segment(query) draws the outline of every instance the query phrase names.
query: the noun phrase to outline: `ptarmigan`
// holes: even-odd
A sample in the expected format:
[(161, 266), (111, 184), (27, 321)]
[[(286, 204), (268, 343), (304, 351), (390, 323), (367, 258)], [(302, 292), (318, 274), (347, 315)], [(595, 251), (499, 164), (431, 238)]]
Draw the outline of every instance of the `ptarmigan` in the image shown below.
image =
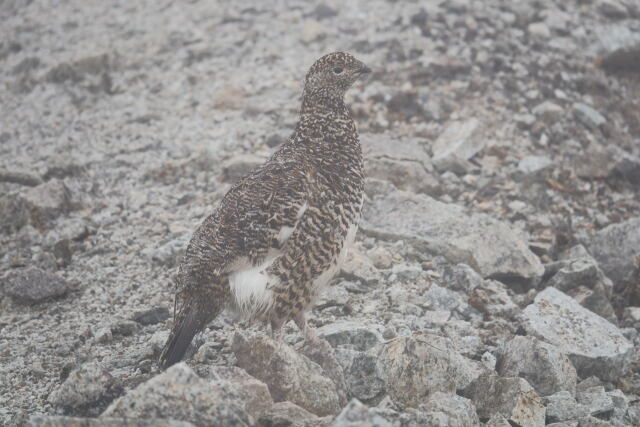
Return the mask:
[(305, 314), (323, 289), (338, 271), (348, 246), (355, 236), (363, 202), (364, 178), (362, 152), (355, 124), (344, 101), (345, 92), (361, 75), (371, 72), (368, 67), (348, 53), (336, 52), (324, 56), (315, 62), (306, 76), (299, 120), (292, 135), (266, 163), (234, 185), (222, 200), (218, 209), (203, 222), (193, 235), (179, 270), (174, 325), (159, 361), (160, 367), (165, 368), (181, 360), (195, 334), (200, 331), (227, 306), (252, 321), (269, 322), (274, 336), (279, 336), (284, 323), (293, 319), (309, 341), (318, 339), (306, 323)]

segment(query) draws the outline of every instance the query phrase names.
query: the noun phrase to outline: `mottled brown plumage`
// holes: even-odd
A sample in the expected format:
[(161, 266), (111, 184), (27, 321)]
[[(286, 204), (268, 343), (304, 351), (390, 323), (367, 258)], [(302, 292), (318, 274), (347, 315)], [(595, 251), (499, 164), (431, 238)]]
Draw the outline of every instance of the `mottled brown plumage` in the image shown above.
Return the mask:
[(167, 367), (181, 359), (194, 335), (201, 330), (227, 306), (249, 319), (270, 323), (273, 333), (278, 335), (284, 323), (293, 318), (309, 340), (316, 337), (308, 327), (304, 315), (320, 292), (338, 270), (348, 244), (355, 234), (362, 206), (364, 181), (362, 153), (355, 125), (344, 102), (344, 94), (360, 75), (370, 71), (367, 67), (348, 53), (337, 52), (322, 57), (312, 66), (306, 77), (299, 121), (292, 136), (265, 164), (233, 186), (214, 213), (208, 217), (194, 233), (179, 271), (179, 290), (176, 296), (176, 313), (171, 334), (160, 357), (160, 367)]

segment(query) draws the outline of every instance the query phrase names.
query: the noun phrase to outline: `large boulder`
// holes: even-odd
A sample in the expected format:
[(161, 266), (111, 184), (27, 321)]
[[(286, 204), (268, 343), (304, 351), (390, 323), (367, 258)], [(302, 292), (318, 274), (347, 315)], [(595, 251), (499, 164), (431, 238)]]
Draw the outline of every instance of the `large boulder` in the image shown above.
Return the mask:
[(437, 201), (425, 195), (418, 195), (400, 191), (374, 197), (373, 201), (365, 206), (361, 228), (367, 234), (380, 238), (394, 240), (405, 240), (417, 249), (430, 255), (442, 255), (451, 263), (463, 263), (472, 267), (484, 277), (492, 277), (529, 280), (541, 277), (544, 269), (538, 257), (528, 249), (527, 236), (515, 229), (510, 225), (483, 214), (468, 214), (462, 207)]
[(481, 376), (474, 381), (464, 390), (463, 394), (475, 404), (480, 420), (487, 420), (496, 413), (503, 415), (511, 424), (526, 427), (537, 427), (545, 424), (545, 409), (541, 398), (525, 379), (512, 377), (503, 377), (488, 373)]
[(418, 139), (402, 138), (402, 140), (393, 140), (397, 138), (387, 134), (368, 134), (362, 138), (365, 167), (368, 177), (385, 180), (394, 184), (398, 189), (406, 191), (432, 193), (438, 191), (439, 184), (433, 173), (433, 167), (429, 156)]
[(611, 225), (592, 234), (585, 243), (588, 249), (604, 272), (614, 283), (618, 292), (632, 283), (638, 268), (640, 268), (639, 260), (640, 254), (640, 216), (623, 222)]
[(573, 297), (584, 307), (614, 323), (618, 323), (610, 300), (613, 289), (613, 283), (599, 267), (596, 261), (581, 244), (570, 249), (563, 254), (561, 260), (551, 264), (545, 265), (545, 275), (552, 275), (546, 284), (555, 288)]
[(49, 402), (61, 409), (66, 414), (89, 416), (97, 416), (117, 397), (124, 393), (122, 385), (107, 371), (97, 363), (87, 363), (72, 371), (63, 383), (53, 392), (48, 397)]
[(312, 413), (321, 416), (339, 413), (341, 408), (340, 397), (336, 385), (327, 375), (322, 367), (284, 343), (275, 341), (265, 335), (259, 334), (249, 336), (236, 332), (233, 338), (232, 347), (239, 365), (254, 377), (264, 382), (269, 388), (271, 395), (276, 402), (290, 401)]
[(567, 356), (563, 354), (554, 346), (530, 336), (516, 336), (498, 348), (496, 370), (502, 377), (520, 377), (526, 379), (533, 388), (542, 396), (550, 395), (560, 391), (567, 391), (575, 395), (577, 380), (576, 371)]
[(235, 389), (244, 397), (246, 411), (256, 420), (273, 406), (273, 400), (266, 384), (249, 375), (247, 372), (240, 368), (233, 366), (229, 367), (225, 366), (213, 366), (210, 372), (212, 377), (218, 380), (223, 380), (234, 385)]
[(578, 373), (582, 378), (594, 375), (604, 380), (615, 381), (627, 372), (631, 362), (633, 351), (633, 345), (626, 339), (618, 328), (603, 318), (579, 305), (577, 301), (556, 289), (550, 286), (537, 295), (534, 303), (527, 306), (523, 312), (524, 318), (524, 326), (529, 335), (533, 335), (553, 345), (561, 352), (569, 357)]
[(463, 121), (454, 121), (449, 123), (432, 146), (433, 158), (433, 163), (437, 170), (441, 172), (449, 171), (459, 174), (463, 174), (467, 172), (471, 169), (471, 165), (468, 161), (475, 155), (485, 147), (487, 141), (482, 124), (478, 119), (473, 118)]
[(381, 375), (387, 384), (387, 393), (395, 402), (408, 407), (417, 407), (428, 399), (433, 393), (438, 392), (454, 393), (456, 389), (456, 380), (459, 361), (461, 357), (455, 350), (451, 341), (447, 338), (432, 334), (414, 334), (413, 336), (396, 338), (385, 345), (380, 354), (378, 364)]
[(190, 422), (196, 425), (224, 426), (228, 425), (241, 426), (251, 426), (253, 420), (246, 410), (246, 396), (240, 393), (233, 384), (227, 381), (211, 381), (200, 378), (197, 374), (184, 363), (178, 363), (114, 401), (102, 415), (102, 417), (153, 418), (168, 418)]
[(0, 288), (4, 288), (4, 292), (16, 302), (20, 304), (31, 305), (58, 298), (65, 296), (72, 288), (71, 284), (63, 278), (56, 274), (48, 272), (36, 267), (28, 267), (24, 269), (10, 271), (2, 280), (4, 283)]
[(475, 426), (480, 425), (480, 421), (476, 412), (476, 408), (470, 400), (454, 394), (449, 394), (440, 392), (436, 392), (431, 396), (422, 409), (427, 412), (438, 413), (446, 417), (446, 425), (454, 427)]
[(68, 213), (72, 208), (71, 190), (62, 181), (54, 179), (45, 183), (27, 189), (18, 193), (9, 194), (0, 198), (0, 231), (9, 232), (16, 231), (28, 223), (37, 228), (50, 228), (53, 221), (61, 215)]

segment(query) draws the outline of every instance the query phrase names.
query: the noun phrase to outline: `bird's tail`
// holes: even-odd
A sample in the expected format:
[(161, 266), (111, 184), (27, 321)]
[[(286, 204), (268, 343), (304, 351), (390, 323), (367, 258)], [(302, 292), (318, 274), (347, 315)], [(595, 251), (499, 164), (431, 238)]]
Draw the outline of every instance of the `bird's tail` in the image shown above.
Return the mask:
[(159, 358), (158, 364), (161, 369), (165, 369), (178, 362), (183, 358), (194, 336), (199, 332), (222, 311), (222, 301), (217, 301), (207, 296), (199, 295), (197, 296), (192, 296), (182, 303), (180, 308), (174, 318), (174, 324), (172, 330)]

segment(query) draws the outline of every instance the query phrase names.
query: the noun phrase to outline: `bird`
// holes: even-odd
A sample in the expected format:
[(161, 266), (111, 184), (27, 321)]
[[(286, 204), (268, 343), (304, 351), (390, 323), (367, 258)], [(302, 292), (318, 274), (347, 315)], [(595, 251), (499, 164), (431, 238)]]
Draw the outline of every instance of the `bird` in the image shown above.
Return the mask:
[(306, 314), (338, 271), (356, 234), (364, 198), (364, 172), (362, 151), (356, 126), (344, 98), (347, 91), (358, 79), (371, 72), (370, 68), (348, 52), (335, 52), (322, 56), (311, 66), (305, 78), (298, 121), (292, 134), (266, 162), (233, 185), (223, 198), (217, 208), (194, 232), (178, 270), (173, 325), (158, 362), (160, 368), (164, 369), (182, 360), (194, 336), (225, 309), (229, 309), (245, 320), (270, 326), (272, 336), (281, 341), (283, 325), (293, 319), (308, 342), (317, 342), (319, 338), (307, 323)]

